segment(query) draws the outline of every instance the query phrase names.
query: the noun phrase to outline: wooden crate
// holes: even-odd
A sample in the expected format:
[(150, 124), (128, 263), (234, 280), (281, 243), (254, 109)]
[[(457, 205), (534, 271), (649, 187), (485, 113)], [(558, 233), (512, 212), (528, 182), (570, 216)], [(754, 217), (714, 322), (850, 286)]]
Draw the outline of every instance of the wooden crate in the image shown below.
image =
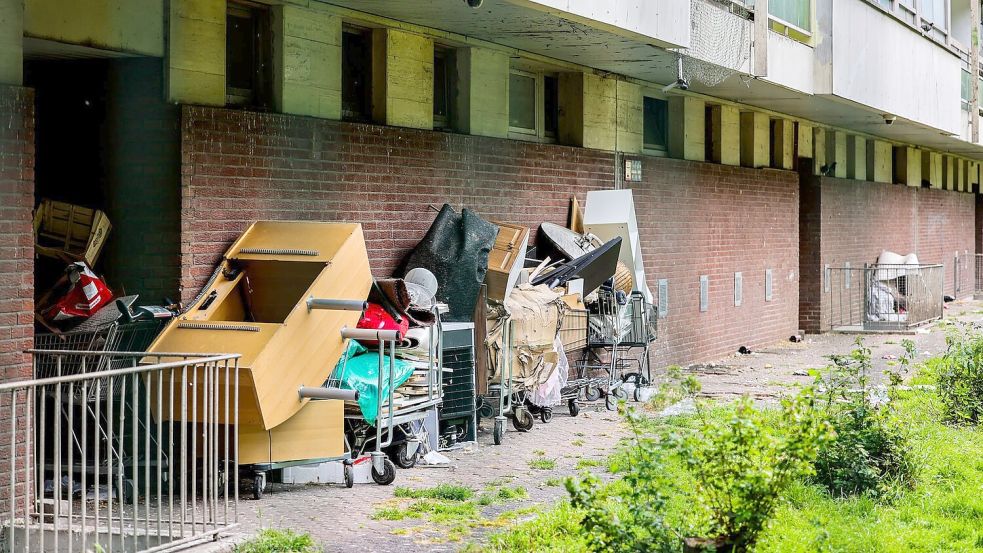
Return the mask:
[(94, 266), (99, 257), (107, 239), (112, 226), (104, 212), (72, 204), (44, 199), (35, 211), (33, 222), (36, 253), (41, 256), (62, 260), (67, 263), (85, 261), (90, 267)]
[(588, 311), (585, 309), (567, 309), (562, 319), (559, 336), (567, 353), (585, 348), (588, 340)]
[(505, 223), (494, 222), (500, 228), (488, 259), (488, 269), (485, 279), (488, 288), (487, 297), (501, 302), (508, 296), (518, 279), (518, 273), (522, 266), (527, 251), (529, 238), (529, 228)]

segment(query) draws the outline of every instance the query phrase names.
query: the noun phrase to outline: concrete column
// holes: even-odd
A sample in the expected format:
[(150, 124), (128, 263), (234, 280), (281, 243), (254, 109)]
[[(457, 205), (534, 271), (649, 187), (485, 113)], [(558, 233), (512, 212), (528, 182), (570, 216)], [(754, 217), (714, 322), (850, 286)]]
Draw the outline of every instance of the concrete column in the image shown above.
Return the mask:
[(798, 145), (796, 155), (802, 158), (814, 159), (814, 126), (800, 122), (797, 125), (797, 141)]
[(274, 42), (274, 100), (277, 111), (290, 114), (341, 119), (342, 22), (340, 18), (323, 12), (289, 5), (274, 8), (273, 34)]
[(942, 189), (953, 191), (958, 190), (958, 184), (955, 179), (956, 173), (954, 165), (956, 160), (953, 156), (946, 155), (942, 155)]
[(740, 113), (737, 107), (728, 105), (713, 105), (710, 110), (711, 116), (711, 147), (712, 161), (721, 164), (735, 166), (740, 165)]
[(170, 0), (168, 62), (168, 98), (170, 102), (212, 105), (226, 105), (226, 0)]
[(942, 189), (942, 171), (941, 154), (937, 152), (926, 151), (922, 151), (921, 154), (922, 165), (921, 174), (923, 181), (927, 180), (931, 188)]
[(827, 146), (826, 129), (817, 126), (813, 131), (813, 175), (820, 175), (822, 171), (822, 167), (826, 166), (828, 157), (826, 148)]
[(830, 131), (826, 132), (826, 143), (827, 165), (832, 166), (832, 171), (829, 171), (828, 176), (833, 176), (837, 178), (847, 178), (848, 171), (847, 170), (848, 161), (847, 156), (847, 136), (844, 131)]
[(980, 164), (976, 161), (968, 161), (967, 168), (966, 192), (979, 192), (980, 176), (979, 172)]
[(791, 120), (781, 119), (775, 119), (770, 122), (771, 130), (771, 140), (770, 155), (772, 167), (781, 169), (790, 170), (794, 167), (794, 124)]
[(641, 86), (634, 83), (618, 80), (617, 85), (617, 135), (616, 146), (619, 151), (636, 154), (641, 152), (643, 148), (644, 129), (643, 108), (643, 96)]
[(921, 151), (911, 146), (895, 146), (893, 151), (894, 155), (894, 179), (897, 183), (915, 187), (921, 187), (922, 171)]
[(509, 56), (503, 52), (473, 47), (454, 50), (458, 81), (458, 92), (451, 122), (455, 129), (466, 134), (503, 138), (508, 136), (509, 117), (508, 108), (509, 89)]
[(589, 73), (576, 72), (559, 74), (559, 107), (558, 138), (561, 143), (571, 145), (612, 151), (616, 148), (617, 132), (617, 80), (608, 79)]
[(697, 161), (704, 161), (706, 152), (705, 139), (705, 102), (700, 99), (688, 96), (673, 95), (669, 100), (669, 156), (676, 158)]
[(954, 169), (955, 173), (954, 178), (954, 184), (957, 190), (966, 190), (966, 178), (967, 174), (966, 167), (966, 160), (962, 158), (954, 158)]
[(856, 180), (867, 180), (867, 161), (866, 157), (867, 143), (863, 137), (852, 135), (847, 137), (847, 177)]
[(23, 84), (23, 36), (24, 0), (0, 0), (0, 84), (19, 86)]
[(886, 183), (892, 182), (892, 147), (890, 143), (880, 140), (872, 140), (868, 142), (866, 150), (866, 178), (875, 182)]
[(433, 41), (427, 37), (395, 29), (373, 29), (372, 36), (372, 105), (373, 119), (380, 124), (421, 129), (433, 129), (433, 112), (434, 48)]
[(747, 167), (760, 168), (769, 166), (770, 140), (770, 123), (769, 118), (766, 114), (758, 112), (741, 112), (740, 117), (740, 131), (741, 165)]

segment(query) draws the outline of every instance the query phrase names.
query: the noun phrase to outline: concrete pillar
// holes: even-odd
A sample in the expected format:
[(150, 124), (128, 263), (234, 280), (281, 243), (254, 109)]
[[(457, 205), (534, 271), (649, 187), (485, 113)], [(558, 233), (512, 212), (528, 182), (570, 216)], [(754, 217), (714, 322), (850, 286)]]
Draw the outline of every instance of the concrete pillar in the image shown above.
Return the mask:
[(612, 151), (616, 148), (617, 132), (617, 80), (608, 79), (589, 73), (577, 72), (575, 73), (561, 73), (559, 77), (559, 106), (558, 139), (560, 143), (571, 145)]
[(814, 126), (800, 122), (797, 125), (797, 144), (798, 144), (796, 156), (802, 158), (814, 159)]
[(212, 105), (226, 105), (226, 0), (171, 0), (169, 18), (168, 63), (168, 98), (170, 102)]
[(705, 137), (705, 102), (701, 99), (688, 96), (673, 95), (669, 99), (669, 156), (676, 158), (697, 161), (704, 161), (706, 152)]
[(826, 129), (817, 126), (813, 131), (813, 175), (821, 175), (823, 167), (827, 165), (827, 148)]
[(641, 86), (637, 84), (619, 80), (617, 84), (617, 131), (616, 148), (622, 152), (636, 154), (642, 152), (644, 135), (643, 95)]
[(380, 124), (421, 129), (433, 129), (433, 112), (434, 48), (433, 41), (427, 37), (395, 29), (382, 28), (372, 30), (372, 105), (373, 119)]
[(848, 161), (847, 156), (847, 136), (844, 131), (830, 131), (826, 132), (826, 145), (827, 165), (832, 166), (832, 170), (828, 172), (828, 176), (833, 176), (837, 178), (847, 178), (848, 171), (847, 170)]
[(771, 166), (780, 169), (791, 170), (794, 166), (794, 125), (793, 121), (784, 119), (775, 119), (770, 121), (771, 131), (771, 143), (770, 150)]
[(942, 165), (942, 189), (954, 191), (958, 189), (958, 184), (955, 179), (956, 172), (954, 166), (956, 158), (955, 157), (943, 154), (941, 159)]
[(921, 151), (911, 146), (895, 146), (893, 151), (894, 155), (894, 179), (897, 183), (915, 187), (921, 187), (922, 171)]
[(867, 145), (866, 140), (859, 136), (851, 135), (847, 137), (847, 178), (858, 180), (867, 180), (867, 173), (866, 169), (867, 165), (866, 153)]
[(892, 183), (892, 144), (881, 140), (872, 140), (868, 142), (866, 150), (866, 178), (875, 182), (884, 183)]
[(769, 118), (766, 114), (758, 112), (741, 112), (740, 117), (740, 131), (741, 165), (747, 167), (760, 168), (769, 166), (770, 142), (770, 123)]
[(710, 110), (711, 118), (711, 151), (712, 161), (721, 164), (735, 166), (740, 165), (740, 113), (737, 107), (728, 105), (713, 105)]
[(966, 168), (966, 160), (962, 158), (954, 158), (954, 184), (956, 189), (965, 191), (966, 185), (966, 177), (967, 173)]
[(967, 172), (966, 190), (969, 192), (979, 192), (980, 176), (979, 172), (980, 164), (976, 161), (968, 161)]
[(508, 136), (509, 118), (508, 112), (509, 56), (503, 52), (480, 48), (460, 48), (454, 52), (458, 79), (458, 91), (455, 108), (452, 112), (452, 126), (458, 131), (466, 134), (504, 138)]
[(0, 0), (0, 84), (19, 86), (23, 84), (23, 50), (24, 0)]
[(340, 18), (324, 12), (288, 5), (275, 7), (273, 16), (274, 60), (274, 101), (277, 111), (290, 114), (341, 119), (342, 22)]
[(921, 174), (923, 181), (928, 181), (931, 188), (942, 189), (942, 171), (941, 154), (937, 152), (927, 151), (922, 151), (921, 154), (922, 165)]

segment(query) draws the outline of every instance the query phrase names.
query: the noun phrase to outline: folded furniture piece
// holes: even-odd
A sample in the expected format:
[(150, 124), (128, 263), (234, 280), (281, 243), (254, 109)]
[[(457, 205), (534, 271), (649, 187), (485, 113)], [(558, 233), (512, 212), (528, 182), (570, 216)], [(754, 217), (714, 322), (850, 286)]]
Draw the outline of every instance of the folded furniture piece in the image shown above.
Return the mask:
[(316, 405), (298, 396), (300, 386), (322, 386), (346, 348), (341, 333), (343, 327), (355, 328), (360, 316), (360, 311), (309, 309), (306, 301), (311, 297), (364, 301), (373, 283), (360, 224), (262, 221), (254, 224), (228, 249), (215, 276), (183, 315), (173, 320), (150, 347), (149, 352), (239, 353), (240, 377), (239, 419), (240, 429), (239, 461), (243, 464), (338, 456), (343, 448), (343, 406), (340, 400), (318, 400)]

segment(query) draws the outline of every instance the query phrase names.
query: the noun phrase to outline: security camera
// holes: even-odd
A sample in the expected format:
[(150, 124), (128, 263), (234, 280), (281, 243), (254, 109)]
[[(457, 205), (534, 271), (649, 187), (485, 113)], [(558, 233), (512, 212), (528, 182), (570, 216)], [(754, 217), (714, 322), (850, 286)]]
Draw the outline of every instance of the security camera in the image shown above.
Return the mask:
[(681, 90), (688, 90), (689, 86), (689, 84), (687, 80), (683, 78), (679, 78), (676, 82), (676, 87), (680, 89)]
[(480, 8), (483, 2), (483, 0), (464, 0), (466, 4), (470, 7), (475, 9)]
[(897, 117), (895, 115), (887, 114), (883, 114), (882, 116), (885, 124), (888, 125), (892, 125), (895, 121)]

